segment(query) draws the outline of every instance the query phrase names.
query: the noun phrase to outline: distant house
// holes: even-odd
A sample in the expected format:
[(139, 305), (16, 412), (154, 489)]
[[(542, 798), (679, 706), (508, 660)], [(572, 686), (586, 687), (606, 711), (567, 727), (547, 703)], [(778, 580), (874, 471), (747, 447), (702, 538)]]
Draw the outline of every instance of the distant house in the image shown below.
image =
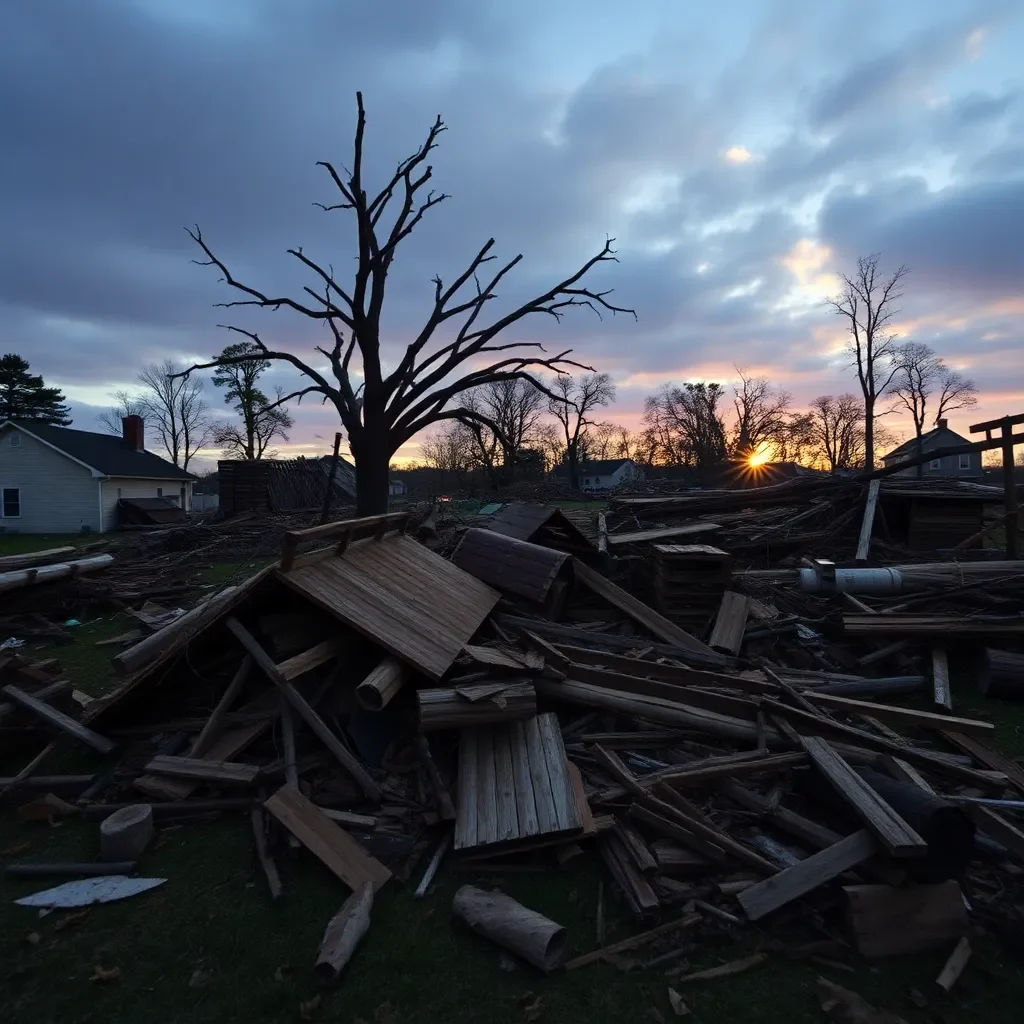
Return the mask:
[(389, 480), (389, 496), (405, 496), (407, 493), (407, 487), (405, 483), (402, 479), (395, 477), (391, 477)]
[[(983, 475), (980, 452), (938, 457), (925, 462), (920, 473), (924, 477), (952, 477), (966, 479), (980, 479)], [(939, 420), (934, 429), (922, 435), (921, 444), (924, 453), (957, 445), (968, 444), (969, 440), (948, 427), (948, 422), (945, 418)], [(912, 459), (918, 454), (918, 439), (912, 438), (881, 458), (885, 467), (891, 467), (901, 462)], [(895, 476), (918, 476), (918, 470), (915, 465), (898, 472)]]
[(0, 424), (0, 532), (43, 533), (104, 532), (115, 528), (119, 521), (118, 502), (134, 499), (161, 499), (185, 512), (190, 511), (194, 476), (144, 448), (144, 424), (140, 416), (123, 417), (121, 436), (70, 429), (30, 420), (7, 420)]
[[(644, 479), (644, 473), (630, 458), (595, 460), (581, 462), (579, 466), (579, 480), (581, 489), (585, 491), (600, 491), (611, 490), (629, 483), (637, 482)], [(560, 465), (553, 471), (556, 476), (567, 479), (569, 475), (568, 465)]]

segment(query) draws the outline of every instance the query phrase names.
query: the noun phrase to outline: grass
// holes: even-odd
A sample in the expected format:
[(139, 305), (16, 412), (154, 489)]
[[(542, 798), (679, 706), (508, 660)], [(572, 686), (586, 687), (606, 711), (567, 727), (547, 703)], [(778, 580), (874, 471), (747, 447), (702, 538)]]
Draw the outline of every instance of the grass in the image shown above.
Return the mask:
[(21, 554), (54, 548), (72, 546), (78, 548), (102, 539), (98, 534), (36, 534), (0, 533), (0, 556)]
[[(306, 850), (285, 851), (278, 858), (286, 891), (277, 905), (271, 903), (255, 860), (246, 817), (165, 829), (143, 863), (144, 874), (168, 879), (162, 887), (124, 902), (94, 908), (82, 917), (58, 912), (45, 917), (11, 902), (50, 883), (0, 878), (0, 1019), (6, 1024), (126, 1022), (133, 1024), (252, 1024), (300, 1020), (300, 1003), (322, 996), (311, 1019), (376, 1024), (454, 1021), (523, 1024), (525, 1001), (542, 998), (543, 1020), (568, 1024), (621, 1021), (672, 1020), (667, 998), (668, 980), (661, 971), (624, 972), (604, 963), (547, 979), (523, 966), (508, 974), (499, 968), (497, 949), (450, 920), (451, 897), (460, 883), (496, 886), (566, 926), (575, 952), (593, 949), (599, 868), (592, 852), (540, 874), (475, 877), (443, 866), (437, 884), (424, 901), (413, 901), (411, 887), (392, 883), (377, 896), (370, 931), (338, 986), (323, 991), (314, 981), (310, 967), (325, 924), (348, 893)], [(821, 974), (918, 1024), (938, 1019), (966, 1024), (1016, 1024), (1024, 997), (1024, 971), (985, 937), (974, 937), (975, 955), (952, 997), (936, 997), (932, 984), (949, 950), (875, 963), (856, 961), (854, 972), (772, 956), (766, 965), (738, 977), (686, 988), (683, 994), (697, 1022), (819, 1024), (824, 1019), (814, 992), (814, 979)], [(0, 861), (92, 860), (97, 853), (97, 827), (70, 817), (56, 824), (22, 823), (8, 810), (0, 816)], [(130, 628), (124, 615), (87, 620), (74, 631), (74, 643), (53, 649), (78, 687), (97, 696), (110, 685), (109, 659), (114, 649), (95, 647), (95, 642)], [(970, 696), (970, 680), (954, 676), (958, 711), (990, 714), (997, 720), (999, 743), (1011, 754), (1023, 751), (1024, 711)], [(770, 921), (762, 928), (746, 926), (739, 941), (701, 947), (690, 963), (695, 970), (741, 957), (774, 934)], [(207, 582), (223, 584), (264, 564), (247, 562), (214, 567)], [(94, 770), (102, 761), (76, 753), (43, 769)], [(638, 927), (611, 909), (607, 942), (632, 934)], [(109, 982), (89, 981), (96, 965), (121, 972)], [(927, 994), (930, 1007), (921, 1011), (908, 998), (913, 988)], [(24, 762), (3, 765), (6, 774)]]

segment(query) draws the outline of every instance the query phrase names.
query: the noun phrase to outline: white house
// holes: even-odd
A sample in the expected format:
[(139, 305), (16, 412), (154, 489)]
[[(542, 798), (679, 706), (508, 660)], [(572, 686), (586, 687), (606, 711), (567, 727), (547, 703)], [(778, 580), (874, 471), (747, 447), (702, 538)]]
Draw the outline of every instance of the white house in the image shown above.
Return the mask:
[(30, 420), (8, 420), (0, 423), (0, 532), (39, 533), (106, 532), (118, 524), (118, 501), (122, 498), (162, 498), (187, 511), (191, 508), (192, 475), (144, 449), (144, 424), (139, 416), (124, 417), (122, 437), (72, 429)]
[[(943, 477), (954, 477), (964, 479), (981, 479), (984, 473), (980, 451), (931, 459), (923, 464), (920, 475), (926, 478)], [(921, 436), (921, 454), (949, 447), (969, 444), (970, 440), (949, 428), (947, 419), (943, 418), (938, 420), (935, 428)], [(886, 468), (914, 458), (918, 455), (918, 442), (916, 438), (912, 438), (881, 457)], [(895, 476), (919, 476), (919, 469), (915, 466), (897, 472)]]
[[(579, 466), (579, 479), (581, 489), (585, 491), (598, 491), (611, 490), (624, 485), (644, 479), (644, 473), (630, 458), (595, 460), (581, 462)], [(563, 465), (556, 468), (554, 472), (559, 476), (568, 477), (568, 467)]]

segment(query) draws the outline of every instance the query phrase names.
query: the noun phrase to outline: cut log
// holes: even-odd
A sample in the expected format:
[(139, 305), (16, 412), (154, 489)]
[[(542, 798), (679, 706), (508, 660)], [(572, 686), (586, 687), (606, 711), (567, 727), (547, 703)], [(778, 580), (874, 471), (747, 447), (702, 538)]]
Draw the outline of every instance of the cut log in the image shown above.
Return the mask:
[(116, 749), (116, 743), (90, 729), (74, 719), (15, 686), (10, 684), (3, 687), (3, 692), (11, 701), (27, 710), (50, 726), (61, 731), (102, 754), (109, 754)]
[(740, 892), (737, 898), (750, 920), (758, 920), (775, 910), (803, 896), (861, 863), (878, 852), (878, 843), (868, 831), (862, 830), (784, 870), (778, 874)]
[(731, 591), (726, 591), (723, 596), (709, 641), (709, 646), (716, 650), (738, 656), (743, 641), (751, 599), (746, 595)]
[(70, 555), (74, 554), (76, 549), (72, 546), (65, 546), (26, 553), (0, 557), (0, 573), (58, 562)]
[(981, 671), (978, 678), (979, 691), (985, 696), (1009, 699), (1024, 699), (1024, 653), (1013, 652), (987, 648), (984, 652)]
[(114, 562), (113, 556), (108, 554), (93, 556), (76, 560), (5, 572), (0, 572), (0, 594), (9, 591), (23, 587), (49, 583), (54, 581), (97, 572), (104, 570)]
[(907, 857), (923, 856), (927, 850), (926, 842), (876, 793), (853, 770), (821, 737), (801, 737), (801, 742), (817, 768), (894, 856)]
[(100, 860), (114, 862), (135, 861), (145, 850), (153, 839), (155, 834), (153, 808), (147, 804), (136, 804), (118, 810), (102, 821), (100, 825)]
[(453, 913), (473, 930), (509, 950), (540, 970), (549, 973), (561, 965), (565, 955), (566, 931), (564, 927), (533, 911), (500, 892), (488, 892), (466, 884), (456, 892), (453, 902)]
[(409, 673), (405, 666), (395, 658), (387, 657), (378, 664), (356, 688), (356, 699), (363, 708), (370, 711), (380, 711), (391, 701), (409, 678)]
[(844, 888), (848, 903), (848, 920), (859, 951), (863, 956), (874, 957), (913, 953), (946, 945), (964, 936), (969, 928), (968, 916), (959, 884), (952, 880), (936, 885), (897, 888), (881, 885), (848, 886)]
[(369, 927), (374, 891), (372, 884), (364, 883), (346, 899), (341, 908), (328, 923), (316, 957), (314, 971), (321, 980), (331, 983), (336, 981), (354, 953), (357, 946)]
[(228, 603), (234, 595), (235, 587), (228, 587), (213, 596), (132, 647), (111, 659), (116, 674), (127, 675), (132, 674), (154, 659), (171, 645), (177, 637), (196, 630), (201, 626), (212, 620)]
[(510, 681), (506, 683), (488, 684), (493, 688), (480, 699), (473, 700), (465, 695), (476, 696), (468, 687), (448, 688), (425, 688), (417, 691), (421, 731), (425, 732), (443, 729), (463, 728), (529, 719), (536, 714), (536, 691), (532, 682)]

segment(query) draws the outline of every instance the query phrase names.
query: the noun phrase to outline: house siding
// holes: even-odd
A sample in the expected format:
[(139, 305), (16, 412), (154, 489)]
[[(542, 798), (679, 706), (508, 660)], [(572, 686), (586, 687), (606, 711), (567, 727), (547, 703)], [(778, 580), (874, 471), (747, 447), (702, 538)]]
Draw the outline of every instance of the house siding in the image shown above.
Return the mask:
[[(937, 460), (932, 460), (924, 463), (921, 469), (920, 475), (925, 478), (962, 478), (977, 479), (983, 476), (980, 453), (970, 453), (964, 457), (968, 465), (962, 468), (960, 464), (960, 456), (945, 456)], [(917, 477), (919, 473), (918, 466), (912, 466), (897, 472), (893, 476)], [(893, 460), (883, 460), (886, 466), (892, 466)], [(937, 461), (941, 464), (936, 467), (932, 466), (932, 461)], [(929, 452), (926, 446), (925, 455)]]
[[(117, 505), (118, 498), (151, 498), (159, 496), (173, 500), (180, 499), (181, 488), (185, 487), (185, 508), (188, 512), (192, 506), (192, 481), (160, 479), (142, 479), (112, 477), (102, 480), (103, 531), (115, 530), (118, 526)], [(163, 494), (158, 496), (158, 490)]]
[[(35, 533), (79, 533), (86, 529), (96, 531), (101, 529), (99, 492), (99, 482), (88, 469), (20, 430), (10, 426), (0, 429), (0, 486), (6, 488), (15, 487), (20, 490), (21, 518), (0, 518), (0, 529), (6, 532)], [(21, 439), (16, 446), (11, 444), (11, 438), (16, 433)]]

